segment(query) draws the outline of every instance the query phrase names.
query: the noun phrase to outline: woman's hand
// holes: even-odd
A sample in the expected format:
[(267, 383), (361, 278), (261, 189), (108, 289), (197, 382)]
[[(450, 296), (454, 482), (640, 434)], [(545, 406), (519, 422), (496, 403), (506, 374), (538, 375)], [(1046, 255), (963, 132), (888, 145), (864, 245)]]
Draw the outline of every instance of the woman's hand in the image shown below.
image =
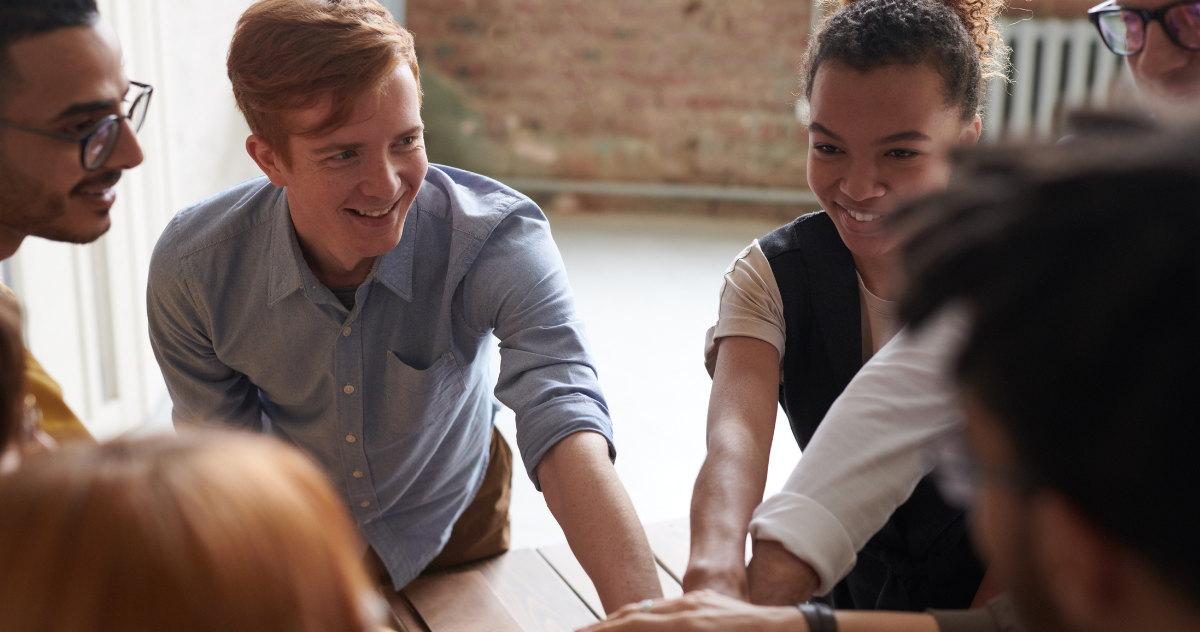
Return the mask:
[(750, 600), (748, 577), (743, 555), (727, 556), (729, 559), (717, 561), (710, 556), (702, 556), (693, 552), (682, 582), (684, 590), (690, 592), (708, 589), (726, 596), (746, 601)]
[(768, 632), (776, 630), (791, 632), (807, 632), (808, 628), (803, 616), (796, 607), (772, 607), (754, 606), (709, 590), (688, 593), (681, 598), (627, 605), (612, 614), (609, 619), (584, 628), (578, 632), (716, 632)]

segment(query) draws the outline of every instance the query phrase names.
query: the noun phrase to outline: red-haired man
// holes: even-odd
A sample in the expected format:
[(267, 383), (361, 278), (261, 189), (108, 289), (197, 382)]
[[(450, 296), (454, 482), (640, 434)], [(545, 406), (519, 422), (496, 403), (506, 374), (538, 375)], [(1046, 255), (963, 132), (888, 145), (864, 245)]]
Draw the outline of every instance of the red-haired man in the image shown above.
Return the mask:
[(488, 178), (426, 162), (418, 72), (411, 36), (375, 0), (262, 0), (240, 17), (227, 65), (237, 101), (253, 132), (245, 147), (268, 177), (245, 182), (179, 213), (160, 238), (151, 264), (148, 304), (152, 343), (173, 399), (176, 426), (206, 422), (268, 430), (300, 446), (321, 462), (348, 503), (371, 548), (367, 554), (399, 589), (423, 571), (500, 553), (507, 548), (511, 451), (491, 425), (495, 409), (489, 363), (493, 334), (501, 340), (501, 369), (494, 395), (517, 413), (518, 443), (528, 474), (541, 490), (607, 609), (661, 594), (646, 537), (613, 467), (612, 426), (559, 254), (543, 214), (530, 199)]

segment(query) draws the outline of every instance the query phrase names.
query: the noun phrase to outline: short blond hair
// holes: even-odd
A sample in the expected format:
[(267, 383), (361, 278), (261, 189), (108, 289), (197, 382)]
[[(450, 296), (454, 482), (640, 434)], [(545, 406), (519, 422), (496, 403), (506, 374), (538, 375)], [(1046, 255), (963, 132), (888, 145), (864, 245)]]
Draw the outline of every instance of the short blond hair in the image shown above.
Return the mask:
[(313, 463), (298, 451), (266, 437), (219, 432), (200, 432), (188, 436), (118, 441), (100, 446), (70, 448), (31, 460), (0, 482), (0, 618), (6, 631), (83, 632), (96, 630), (209, 632), (360, 632), (375, 623), (370, 611), (380, 605), (361, 564), (362, 544), (342, 502)]

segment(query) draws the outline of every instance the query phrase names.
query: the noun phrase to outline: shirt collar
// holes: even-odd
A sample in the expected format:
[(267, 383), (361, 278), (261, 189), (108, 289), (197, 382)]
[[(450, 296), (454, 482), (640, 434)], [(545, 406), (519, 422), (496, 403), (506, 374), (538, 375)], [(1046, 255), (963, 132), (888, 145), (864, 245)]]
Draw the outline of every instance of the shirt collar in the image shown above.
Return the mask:
[(412, 282), (415, 254), (415, 246), (418, 236), (418, 216), (420, 212), (415, 199), (406, 214), (400, 240), (396, 247), (384, 254), (376, 264), (372, 273), (376, 281), (385, 286), (406, 302), (412, 302)]
[[(272, 307), (284, 298), (296, 291), (304, 289), (306, 278), (314, 278), (303, 258), (287, 201), (286, 189), (281, 189), (272, 211), (274, 217), (269, 248), (270, 274), (268, 286), (268, 307)], [(406, 301), (411, 301), (413, 265), (419, 212), (415, 200), (407, 214), (399, 244), (376, 261), (370, 276)]]
[(281, 300), (294, 292), (303, 288), (304, 276), (301, 266), (307, 266), (301, 255), (294, 227), (291, 220), (287, 200), (286, 189), (280, 188), (272, 212), (274, 219), (272, 226), (269, 257), (270, 264), (268, 290), (268, 307), (272, 307)]

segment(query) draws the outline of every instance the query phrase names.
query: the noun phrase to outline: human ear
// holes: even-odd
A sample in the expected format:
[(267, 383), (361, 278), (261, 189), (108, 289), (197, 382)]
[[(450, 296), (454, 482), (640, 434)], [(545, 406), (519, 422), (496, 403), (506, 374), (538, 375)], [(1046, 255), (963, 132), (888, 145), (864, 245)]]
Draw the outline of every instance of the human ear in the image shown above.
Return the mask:
[(972, 146), (976, 144), (980, 138), (982, 122), (980, 115), (975, 115), (963, 128), (960, 134), (959, 145), (964, 146)]
[(1114, 616), (1121, 606), (1123, 587), (1123, 558), (1116, 544), (1092, 524), (1072, 502), (1057, 492), (1043, 492), (1031, 504), (1035, 554), (1049, 598), (1071, 629), (1101, 630), (1120, 616)]
[(281, 157), (273, 150), (264, 138), (252, 133), (246, 140), (245, 148), (250, 156), (269, 179), (274, 186), (281, 187), (287, 186), (287, 176), (289, 172)]

